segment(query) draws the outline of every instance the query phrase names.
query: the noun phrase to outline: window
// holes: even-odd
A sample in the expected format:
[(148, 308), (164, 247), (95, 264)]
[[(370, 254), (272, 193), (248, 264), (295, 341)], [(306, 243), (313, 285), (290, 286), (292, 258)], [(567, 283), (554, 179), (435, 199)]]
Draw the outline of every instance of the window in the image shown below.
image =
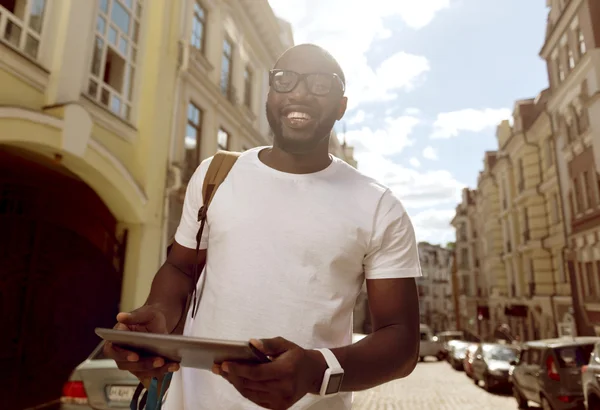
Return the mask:
[(575, 213), (579, 213), (583, 211), (583, 198), (579, 178), (575, 177), (572, 182), (573, 186), (573, 190), (574, 198), (573, 197), (575, 208)]
[(220, 128), (218, 132), (217, 138), (218, 142), (218, 149), (221, 150), (229, 150), (229, 145), (230, 137), (228, 132), (221, 128)]
[(587, 50), (585, 40), (585, 38), (581, 29), (578, 29), (577, 31), (578, 35), (579, 51), (580, 56), (586, 55), (585, 54)]
[(561, 221), (560, 212), (560, 207), (559, 198), (557, 193), (553, 193), (552, 204), (552, 219), (553, 223), (557, 223)]
[(231, 84), (232, 62), (232, 54), (233, 48), (232, 44), (230, 40), (226, 38), (223, 45), (222, 65), (221, 72), (221, 90), (224, 95), (229, 98), (231, 95)]
[(248, 108), (252, 108), (252, 92), (253, 74), (251, 70), (247, 65), (244, 72), (244, 103)]
[(461, 263), (460, 265), (462, 269), (468, 269), (469, 267), (469, 254), (468, 249), (463, 248), (461, 251)]
[(575, 66), (575, 61), (573, 52), (569, 49), (567, 53), (568, 57), (568, 66), (571, 71)]
[(546, 141), (545, 146), (546, 165), (548, 169), (549, 168), (554, 164), (554, 146), (552, 138), (548, 138)]
[(522, 158), (519, 158), (518, 163), (518, 186), (519, 192), (523, 191), (525, 187), (524, 172), (524, 167)]
[(197, 106), (192, 103), (189, 103), (187, 113), (187, 118), (186, 131), (184, 143), (185, 157), (185, 167), (186, 171), (185, 180), (188, 182), (200, 162), (201, 131), (202, 125), (202, 111)]
[(194, 6), (192, 29), (192, 33), (190, 43), (192, 46), (204, 54), (205, 48), (205, 41), (206, 19), (206, 13), (204, 7), (197, 1), (195, 1)]
[(130, 121), (133, 98), (134, 83), (140, 27), (140, 21), (142, 9), (140, 0), (100, 0), (98, 13), (96, 21), (96, 35), (94, 41), (94, 50), (91, 65), (87, 93), (119, 117)]
[(560, 57), (557, 57), (554, 61), (555, 66), (558, 77), (559, 83), (563, 81), (564, 81), (565, 77), (565, 72), (564, 72), (562, 64), (560, 60)]
[(593, 205), (593, 193), (594, 185), (591, 180), (591, 176), (588, 171), (584, 171), (582, 179), (582, 190), (584, 194), (585, 202), (585, 209), (590, 209)]
[[(598, 296), (598, 292), (596, 282), (596, 275), (594, 269), (594, 264), (591, 262), (586, 262), (584, 266), (585, 266), (585, 273), (587, 285), (587, 289), (586, 296), (591, 297), (589, 298), (594, 298)], [(581, 263), (580, 266), (581, 268)]]
[(22, 51), (31, 58), (36, 59), (38, 55), (46, 3), (46, 0), (0, 0), (0, 38), (1, 40)]
[(524, 227), (523, 233), (524, 241), (528, 241), (530, 239), (529, 224), (528, 216), (527, 212), (527, 208), (524, 208), (523, 211), (523, 229)]

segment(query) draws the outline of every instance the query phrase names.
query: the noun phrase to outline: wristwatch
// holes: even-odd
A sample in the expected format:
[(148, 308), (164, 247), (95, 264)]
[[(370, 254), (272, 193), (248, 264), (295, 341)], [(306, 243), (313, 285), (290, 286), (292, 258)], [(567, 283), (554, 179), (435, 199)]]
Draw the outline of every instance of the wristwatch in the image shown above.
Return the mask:
[(320, 396), (331, 396), (336, 394), (340, 391), (344, 375), (344, 371), (336, 357), (330, 349), (316, 349), (317, 351), (321, 352), (325, 359), (328, 367), (324, 374), (324, 375), (320, 391)]

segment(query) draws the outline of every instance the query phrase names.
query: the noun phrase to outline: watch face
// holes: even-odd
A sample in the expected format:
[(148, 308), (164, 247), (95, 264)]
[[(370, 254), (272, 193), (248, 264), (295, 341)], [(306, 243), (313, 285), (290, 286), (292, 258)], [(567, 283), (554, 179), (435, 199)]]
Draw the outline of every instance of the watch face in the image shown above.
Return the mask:
[(344, 374), (343, 373), (339, 373), (337, 374), (331, 374), (330, 376), (328, 385), (325, 394), (327, 394), (325, 395), (338, 393), (340, 391), (343, 378)]

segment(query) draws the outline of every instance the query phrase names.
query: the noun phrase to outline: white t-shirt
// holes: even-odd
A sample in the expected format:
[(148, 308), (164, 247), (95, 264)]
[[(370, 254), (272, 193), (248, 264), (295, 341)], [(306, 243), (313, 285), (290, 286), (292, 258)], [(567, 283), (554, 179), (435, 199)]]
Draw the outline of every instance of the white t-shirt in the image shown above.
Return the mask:
[[(184, 334), (217, 339), (243, 340), (281, 336), (305, 348), (334, 348), (351, 344), (354, 306), (364, 279), (403, 278), (421, 276), (417, 246), (412, 224), (402, 204), (388, 189), (337, 158), (324, 170), (309, 174), (288, 174), (268, 167), (259, 160), (258, 152), (265, 147), (248, 150), (242, 154), (214, 196), (209, 209), (201, 247), (208, 247), (207, 265), (199, 285), (201, 296), (195, 320), (189, 314)], [(166, 410), (250, 410), (259, 408), (241, 396), (226, 380), (208, 371), (184, 368), (174, 375), (166, 405)], [(209, 159), (202, 162), (188, 184), (181, 222), (174, 239), (183, 246), (193, 249), (198, 228), (197, 215), (202, 202), (202, 183), (209, 164)], [(343, 393), (325, 400), (315, 395), (306, 395), (292, 409), (343, 410), (351, 409), (352, 393)]]

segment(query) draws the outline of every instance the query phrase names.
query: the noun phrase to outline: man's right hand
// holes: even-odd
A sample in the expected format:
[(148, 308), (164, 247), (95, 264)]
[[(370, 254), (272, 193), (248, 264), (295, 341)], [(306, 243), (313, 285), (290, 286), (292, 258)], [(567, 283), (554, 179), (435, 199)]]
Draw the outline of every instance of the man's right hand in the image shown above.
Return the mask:
[[(147, 380), (154, 377), (160, 379), (165, 373), (179, 370), (179, 363), (169, 362), (162, 357), (150, 356), (141, 356), (137, 353), (115, 345), (110, 342), (106, 342), (104, 346), (104, 354), (115, 361), (119, 369), (129, 371), (141, 380)], [(113, 329), (163, 334), (168, 334), (165, 315), (161, 310), (153, 306), (147, 305), (128, 313), (119, 313), (117, 316), (117, 323)]]

